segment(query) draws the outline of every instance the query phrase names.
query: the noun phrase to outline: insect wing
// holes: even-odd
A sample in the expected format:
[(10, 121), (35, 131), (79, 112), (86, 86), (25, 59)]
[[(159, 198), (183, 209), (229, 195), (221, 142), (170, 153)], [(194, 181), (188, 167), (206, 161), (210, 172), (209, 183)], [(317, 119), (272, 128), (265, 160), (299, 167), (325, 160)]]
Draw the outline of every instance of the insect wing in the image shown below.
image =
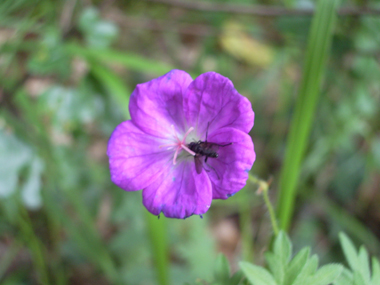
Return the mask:
[(219, 145), (214, 143), (207, 142), (203, 142), (202, 145), (203, 149), (216, 152), (219, 148)]
[(196, 155), (194, 157), (196, 171), (199, 175), (202, 172), (203, 166), (202, 156)]

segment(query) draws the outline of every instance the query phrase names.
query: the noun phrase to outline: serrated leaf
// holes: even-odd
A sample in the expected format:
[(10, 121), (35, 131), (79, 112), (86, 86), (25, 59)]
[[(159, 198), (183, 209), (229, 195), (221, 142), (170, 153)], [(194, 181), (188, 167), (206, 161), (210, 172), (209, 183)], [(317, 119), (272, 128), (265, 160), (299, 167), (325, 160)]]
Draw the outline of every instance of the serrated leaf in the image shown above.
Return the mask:
[(280, 260), (274, 253), (270, 252), (266, 252), (265, 254), (265, 258), (267, 262), (269, 268), (277, 283), (279, 284), (283, 284), (284, 279), (285, 275), (285, 269), (281, 261)]
[(361, 246), (359, 250), (358, 258), (360, 267), (355, 270), (360, 270), (360, 271), (365, 282), (368, 284), (370, 283), (370, 276), (371, 278), (369, 259), (368, 253), (364, 246)]
[(354, 283), (356, 285), (368, 285), (368, 283), (366, 283), (363, 277), (361, 272), (357, 271), (355, 271), (353, 275)]
[(230, 277), (230, 267), (227, 259), (223, 254), (219, 254), (215, 262), (214, 273), (214, 275), (215, 281), (223, 283), (228, 281)]
[(289, 285), (293, 283), (295, 279), (300, 272), (303, 267), (305, 266), (310, 254), (310, 248), (308, 248), (310, 247), (304, 248), (298, 252), (296, 256), (292, 259), (287, 268), (285, 272), (285, 276), (286, 276), (284, 285)]
[(353, 244), (346, 234), (342, 233), (340, 233), (339, 236), (342, 248), (347, 261), (351, 269), (354, 270), (359, 267), (359, 261), (357, 253), (355, 248)]
[(251, 264), (247, 262), (240, 262), (239, 264), (242, 270), (247, 278), (251, 284), (256, 285), (277, 285), (276, 281), (275, 280), (271, 274), (265, 269), (261, 267)]
[(377, 258), (373, 257), (372, 260), (372, 277), (371, 281), (372, 285), (376, 285), (380, 284), (380, 266), (379, 262)]
[(230, 279), (228, 285), (238, 285), (244, 276), (243, 272), (240, 270), (238, 270)]
[(341, 275), (337, 278), (333, 284), (336, 285), (353, 285), (353, 275), (351, 271), (346, 268), (344, 268)]
[(273, 253), (279, 258), (283, 266), (284, 268), (290, 259), (292, 251), (292, 245), (287, 235), (282, 231), (278, 234), (278, 235), (274, 243)]
[(311, 276), (315, 273), (317, 268), (318, 268), (318, 257), (315, 255), (313, 255), (306, 263), (305, 265), (299, 273), (296, 278), (292, 285), (303, 285), (307, 284), (306, 282), (310, 276)]
[(330, 264), (323, 266), (311, 277), (309, 277), (309, 281), (304, 284), (313, 285), (328, 285), (334, 282), (341, 274), (343, 270), (343, 266), (342, 265), (334, 264)]

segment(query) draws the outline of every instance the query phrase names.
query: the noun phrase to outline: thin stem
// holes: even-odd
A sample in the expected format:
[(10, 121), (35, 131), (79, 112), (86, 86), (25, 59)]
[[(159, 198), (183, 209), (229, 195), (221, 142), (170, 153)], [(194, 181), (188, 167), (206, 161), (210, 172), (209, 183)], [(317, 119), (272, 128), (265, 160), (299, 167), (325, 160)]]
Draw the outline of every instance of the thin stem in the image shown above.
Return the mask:
[(264, 200), (269, 212), (270, 216), (271, 222), (275, 236), (277, 236), (279, 232), (279, 228), (277, 222), (275, 214), (275, 212), (269, 198), (268, 192), (268, 188), (264, 189), (266, 190), (263, 189), (263, 196)]
[(275, 236), (277, 236), (279, 232), (279, 227), (277, 221), (275, 212), (272, 204), (269, 198), (268, 191), (269, 193), (269, 188), (271, 181), (265, 181), (257, 178), (257, 177), (249, 175), (249, 180), (253, 183), (259, 186), (257, 192), (259, 194), (263, 194), (264, 201), (269, 212), (271, 222), (272, 226)]

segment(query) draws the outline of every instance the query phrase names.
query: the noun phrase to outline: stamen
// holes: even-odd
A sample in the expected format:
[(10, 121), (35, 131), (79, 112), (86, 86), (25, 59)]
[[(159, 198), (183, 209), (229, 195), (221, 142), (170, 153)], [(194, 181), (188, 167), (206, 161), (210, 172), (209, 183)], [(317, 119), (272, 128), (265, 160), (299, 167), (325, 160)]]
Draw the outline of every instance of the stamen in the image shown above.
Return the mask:
[(191, 126), (186, 133), (184, 135), (182, 140), (179, 139), (177, 133), (176, 133), (174, 125), (171, 125), (171, 126), (173, 130), (176, 141), (175, 143), (160, 145), (159, 148), (168, 147), (173, 147), (175, 146), (176, 148), (173, 159), (173, 165), (176, 165), (176, 160), (178, 156), (180, 150), (183, 149), (189, 153), (193, 156), (195, 156), (196, 153), (191, 150), (186, 146), (186, 141), (185, 143), (186, 138), (190, 132), (194, 130), (193, 126), (192, 128)]

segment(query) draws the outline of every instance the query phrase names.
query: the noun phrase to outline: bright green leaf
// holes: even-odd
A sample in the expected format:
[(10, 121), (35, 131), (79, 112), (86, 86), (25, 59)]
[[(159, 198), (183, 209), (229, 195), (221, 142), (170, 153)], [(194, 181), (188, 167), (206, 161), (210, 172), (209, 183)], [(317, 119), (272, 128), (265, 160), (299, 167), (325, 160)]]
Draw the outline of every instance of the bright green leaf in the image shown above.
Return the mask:
[(252, 285), (277, 285), (276, 281), (275, 280), (271, 274), (265, 269), (261, 267), (251, 264), (247, 262), (240, 262), (239, 264), (242, 270), (249, 281)]
[(282, 231), (281, 231), (276, 238), (276, 239), (274, 243), (274, 248), (273, 252), (279, 259), (283, 266), (284, 268), (290, 259), (292, 251), (292, 245), (287, 235)]
[(286, 274), (285, 285), (289, 285), (293, 283), (295, 279), (305, 265), (309, 257), (310, 253), (310, 248), (308, 247), (304, 248), (298, 252), (296, 256), (292, 259), (288, 266), (286, 270)]
[(372, 260), (372, 280), (371, 278), (372, 285), (375, 285), (380, 284), (380, 266), (379, 262), (377, 258), (373, 257)]
[(315, 255), (313, 255), (306, 263), (297, 276), (295, 280), (292, 284), (293, 285), (303, 285), (307, 284), (307, 280), (315, 273), (318, 267), (318, 257)]
[(329, 264), (324, 266), (323, 266), (319, 269), (318, 270), (315, 275), (310, 278), (308, 282), (304, 283), (306, 284), (311, 285), (328, 285), (334, 282), (341, 274), (343, 270), (343, 266), (342, 265), (334, 264)]
[(369, 257), (367, 251), (364, 246), (361, 246), (359, 250), (358, 258), (360, 267), (355, 270), (360, 270), (360, 271), (365, 282), (368, 284), (370, 283), (370, 279), (371, 275), (370, 270)]
[(354, 278), (354, 284), (357, 285), (368, 285), (368, 283), (366, 283), (361, 273), (362, 272), (356, 271), (355, 271), (353, 276)]
[(340, 233), (339, 236), (341, 243), (342, 248), (348, 263), (350, 266), (352, 270), (354, 270), (359, 267), (359, 261), (356, 250), (353, 244), (346, 234), (342, 233)]
[(353, 285), (353, 275), (351, 271), (346, 268), (344, 268), (340, 276), (335, 280), (333, 284), (336, 285)]
[(282, 284), (284, 280), (285, 274), (285, 268), (282, 262), (281, 261), (274, 253), (270, 252), (266, 252), (265, 254), (265, 258), (267, 262), (269, 268), (275, 279), (278, 284)]

